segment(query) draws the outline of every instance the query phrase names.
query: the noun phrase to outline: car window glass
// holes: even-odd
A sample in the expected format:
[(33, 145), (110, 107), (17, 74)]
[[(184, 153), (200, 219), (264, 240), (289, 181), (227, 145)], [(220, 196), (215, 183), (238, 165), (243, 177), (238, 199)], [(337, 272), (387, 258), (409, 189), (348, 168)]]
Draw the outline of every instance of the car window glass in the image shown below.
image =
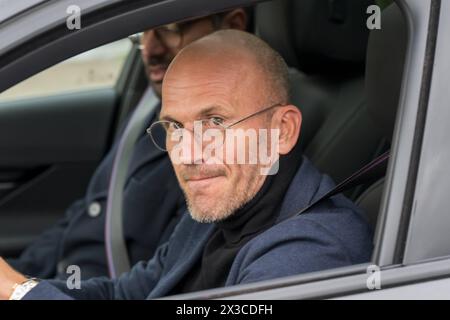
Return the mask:
[(123, 39), (118, 41), (105, 45), (78, 55), (58, 64), (39, 73), (0, 94), (0, 101), (45, 96), (76, 91), (112, 87), (116, 84), (122, 69), (123, 65), (132, 45), (128, 39)]

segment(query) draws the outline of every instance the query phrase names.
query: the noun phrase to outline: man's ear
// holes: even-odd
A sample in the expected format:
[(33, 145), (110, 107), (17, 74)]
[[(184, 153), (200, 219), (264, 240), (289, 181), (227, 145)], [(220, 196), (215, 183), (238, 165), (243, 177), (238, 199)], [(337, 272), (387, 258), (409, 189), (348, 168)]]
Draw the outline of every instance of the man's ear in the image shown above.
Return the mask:
[(281, 108), (274, 113), (275, 120), (280, 131), (279, 134), (279, 153), (282, 155), (289, 153), (293, 149), (297, 142), (299, 138), (302, 121), (302, 115), (300, 109), (292, 105), (288, 105)]
[(247, 28), (248, 19), (246, 11), (242, 8), (238, 8), (229, 12), (222, 18), (221, 29), (235, 29), (243, 31), (245, 31)]

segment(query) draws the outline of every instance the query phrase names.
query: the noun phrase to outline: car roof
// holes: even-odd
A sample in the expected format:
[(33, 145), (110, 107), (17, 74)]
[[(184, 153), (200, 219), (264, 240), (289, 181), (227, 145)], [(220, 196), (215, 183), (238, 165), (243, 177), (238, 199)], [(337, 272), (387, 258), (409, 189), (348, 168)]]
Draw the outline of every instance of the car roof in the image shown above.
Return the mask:
[(49, 1), (47, 0), (25, 0), (17, 1), (13, 2), (9, 0), (0, 0), (0, 23), (1, 23), (15, 16), (16, 15), (29, 9), (44, 2)]

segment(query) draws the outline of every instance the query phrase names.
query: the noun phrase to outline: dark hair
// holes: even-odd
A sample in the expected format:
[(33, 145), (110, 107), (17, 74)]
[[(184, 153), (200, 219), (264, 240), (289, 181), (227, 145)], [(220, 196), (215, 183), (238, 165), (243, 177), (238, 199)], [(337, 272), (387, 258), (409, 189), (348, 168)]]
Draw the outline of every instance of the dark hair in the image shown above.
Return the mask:
[[(236, 9), (235, 7), (234, 9), (229, 10), (217, 13), (211, 16), (213, 25), (216, 30), (219, 30), (221, 26), (223, 20), (226, 15)], [(246, 31), (251, 32), (253, 32), (253, 6), (249, 6), (243, 8), (247, 16), (247, 20)]]

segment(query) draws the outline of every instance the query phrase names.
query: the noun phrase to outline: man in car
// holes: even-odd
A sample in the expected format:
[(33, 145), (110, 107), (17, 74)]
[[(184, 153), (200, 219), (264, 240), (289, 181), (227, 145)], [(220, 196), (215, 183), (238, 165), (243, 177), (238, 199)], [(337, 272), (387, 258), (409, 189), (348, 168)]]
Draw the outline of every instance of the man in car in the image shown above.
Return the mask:
[[(97, 278), (82, 282), (80, 290), (69, 290), (64, 281), (42, 281), (28, 280), (0, 260), (0, 299), (10, 297), (32, 299), (46, 298), (65, 299), (70, 297), (85, 299), (142, 299), (264, 280), (285, 276), (366, 262), (370, 259), (372, 247), (370, 229), (354, 204), (341, 194), (329, 198), (300, 215), (294, 214), (330, 190), (334, 185), (330, 178), (318, 172), (298, 148), (302, 116), (298, 108), (290, 104), (287, 66), (279, 55), (260, 39), (246, 32), (224, 29), (203, 38), (184, 48), (170, 65), (163, 83), (160, 121), (153, 124), (149, 131), (153, 136), (161, 129), (166, 130), (166, 141), (157, 147), (167, 150), (179, 182), (187, 200), (188, 211), (182, 218), (168, 242), (161, 246), (150, 261), (139, 263), (116, 281), (105, 278)], [(244, 138), (248, 143), (232, 144), (239, 131), (249, 133)], [(245, 159), (238, 160), (239, 154), (249, 155)], [(14, 285), (21, 283), (19, 291), (13, 289)], [(257, 154), (256, 161), (248, 160)], [(259, 139), (253, 140), (252, 133)]]
[[(64, 219), (33, 242), (18, 259), (7, 259), (15, 268), (25, 274), (32, 274), (41, 278), (55, 278), (64, 279), (71, 275), (66, 272), (69, 265), (76, 265), (81, 269), (81, 278), (86, 279), (97, 276), (108, 275), (104, 238), (107, 192), (114, 159), (119, 143), (115, 143), (92, 177), (85, 197), (71, 205), (66, 212)], [(155, 147), (144, 131), (136, 144), (129, 168), (124, 193), (124, 234), (131, 264), (151, 258), (159, 244), (167, 240), (185, 207), (183, 194), (179, 188), (167, 155)], [(216, 30), (228, 28), (246, 29), (247, 15), (245, 9), (236, 9), (231, 11), (180, 23), (175, 23), (144, 32), (141, 44), (142, 58), (151, 88), (157, 96), (161, 96), (161, 83), (169, 64), (181, 48), (193, 41)], [(146, 123), (149, 125), (156, 119), (148, 118)]]

